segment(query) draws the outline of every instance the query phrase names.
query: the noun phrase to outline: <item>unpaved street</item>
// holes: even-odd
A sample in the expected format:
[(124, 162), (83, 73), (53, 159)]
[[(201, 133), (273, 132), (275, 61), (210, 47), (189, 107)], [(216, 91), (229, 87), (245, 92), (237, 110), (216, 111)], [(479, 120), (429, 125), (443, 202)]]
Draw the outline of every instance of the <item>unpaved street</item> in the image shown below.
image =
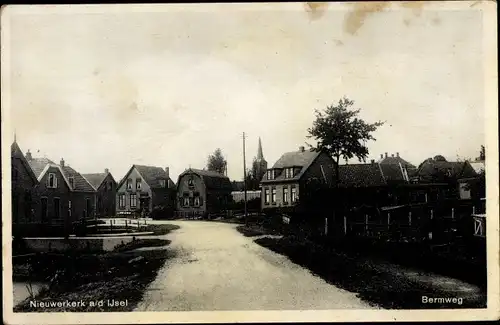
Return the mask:
[(225, 310), (294, 310), (317, 309), (373, 308), (352, 294), (327, 283), (307, 270), (291, 262), (287, 258), (255, 244), (251, 238), (244, 237), (235, 229), (237, 225), (224, 223), (197, 221), (167, 221), (182, 227), (166, 236), (172, 242), (168, 247), (179, 252), (177, 257), (167, 261), (145, 293), (142, 302), (137, 306), (136, 311), (182, 311)]

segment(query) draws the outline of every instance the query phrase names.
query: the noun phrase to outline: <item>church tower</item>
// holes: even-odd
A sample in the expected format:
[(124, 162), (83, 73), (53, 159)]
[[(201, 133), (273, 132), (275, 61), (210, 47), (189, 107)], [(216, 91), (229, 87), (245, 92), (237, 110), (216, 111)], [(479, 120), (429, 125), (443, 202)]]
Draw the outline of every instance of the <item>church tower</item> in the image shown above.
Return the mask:
[(259, 181), (263, 176), (266, 172), (267, 168), (267, 161), (264, 159), (262, 147), (261, 138), (259, 137), (258, 147), (258, 151), (256, 159), (256, 173), (258, 177)]

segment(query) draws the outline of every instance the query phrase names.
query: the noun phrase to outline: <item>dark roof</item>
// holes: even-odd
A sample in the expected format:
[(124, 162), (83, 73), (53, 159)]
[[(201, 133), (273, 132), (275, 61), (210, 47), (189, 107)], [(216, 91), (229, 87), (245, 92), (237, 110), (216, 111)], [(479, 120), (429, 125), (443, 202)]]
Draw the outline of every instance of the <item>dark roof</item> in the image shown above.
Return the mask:
[(386, 156), (388, 157), (381, 158), (378, 162), (379, 164), (388, 165), (397, 165), (401, 164), (403, 166), (410, 167), (414, 168), (415, 166), (398, 156)]
[(442, 177), (446, 175), (448, 170), (451, 170), (451, 178), (464, 178), (475, 177), (477, 174), (468, 162), (432, 161), (427, 160), (418, 168), (417, 175), (420, 177), (425, 178)]
[(55, 164), (54, 162), (47, 158), (33, 158), (29, 160), (28, 161), (28, 162), (36, 177), (39, 177), (42, 172), (48, 164)]
[(151, 189), (165, 188), (160, 185), (160, 181), (163, 180), (167, 181), (167, 185), (170, 188), (175, 188), (175, 183), (171, 179), (167, 173), (163, 168), (154, 166), (138, 165), (133, 165), (131, 168), (119, 183), (119, 187), (126, 180), (129, 173), (130, 173), (134, 167)]
[(244, 181), (232, 181), (233, 190), (236, 191), (243, 191), (244, 189)]
[(381, 169), (378, 164), (375, 163), (371, 164), (355, 164), (339, 165), (339, 186), (344, 187), (363, 187), (382, 186), (386, 184)]
[(273, 166), (272, 169), (281, 169), (289, 167), (301, 167), (300, 172), (296, 174), (294, 178), (285, 178), (285, 174), (282, 173), (272, 180), (267, 180), (267, 174), (263, 175), (262, 182), (277, 182), (285, 180), (287, 181), (294, 180), (299, 180), (305, 172), (314, 161), (321, 153), (320, 151), (306, 150), (298, 150), (300, 151), (288, 152), (283, 154)]
[(95, 190), (89, 182), (79, 173), (71, 167), (66, 165), (64, 166), (60, 166), (65, 175), (68, 180), (73, 177), (74, 181), (73, 188), (71, 188), (75, 191), (84, 192), (94, 192)]
[(34, 180), (35, 184), (38, 183), (37, 176), (26, 159), (22, 151), (17, 143), (18, 142), (13, 142), (11, 146), (11, 158), (14, 159), (20, 159), (21, 162), (24, 166), (31, 178)]
[(211, 189), (226, 190), (231, 191), (233, 190), (233, 186), (231, 182), (228, 177), (222, 174), (216, 172), (204, 170), (190, 168), (185, 171), (180, 175), (179, 174), (179, 179), (186, 174), (192, 173), (196, 174), (201, 177), (207, 189)]
[(380, 166), (383, 176), (386, 182), (402, 182), (406, 181), (405, 175), (403, 173), (402, 166), (393, 164), (382, 164), (378, 165)]
[(109, 173), (91, 173), (87, 174), (82, 174), (83, 177), (97, 190), (108, 174)]

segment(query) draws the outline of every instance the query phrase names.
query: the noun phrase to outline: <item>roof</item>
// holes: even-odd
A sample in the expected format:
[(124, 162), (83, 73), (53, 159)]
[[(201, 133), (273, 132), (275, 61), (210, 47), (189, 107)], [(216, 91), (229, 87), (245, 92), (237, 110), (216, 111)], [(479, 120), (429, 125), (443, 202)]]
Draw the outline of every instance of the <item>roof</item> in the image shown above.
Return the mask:
[(179, 179), (186, 174), (192, 173), (196, 174), (201, 177), (207, 189), (215, 189), (233, 191), (233, 185), (227, 176), (224, 175), (217, 172), (210, 171), (197, 169), (189, 168), (180, 175), (179, 174)]
[(109, 173), (89, 173), (87, 174), (82, 174), (82, 175), (92, 186), (96, 191), (100, 186)]
[(28, 162), (30, 166), (37, 178), (41, 175), (45, 168), (48, 164), (55, 164), (54, 162), (47, 158), (31, 158), (33, 159), (28, 160)]
[(75, 191), (87, 192), (91, 192), (95, 191), (94, 187), (79, 173), (75, 170), (69, 166), (64, 165), (66, 166), (60, 166), (65, 175), (68, 179), (73, 178), (74, 180), (72, 189)]
[(402, 164), (400, 165), (408, 167), (412, 167), (414, 168), (415, 166), (398, 156), (386, 156), (388, 157), (381, 158), (378, 162), (379, 164), (388, 165), (397, 165)]
[(473, 161), (475, 162), (470, 162), (471, 167), (472, 167), (477, 174), (478, 174), (485, 171), (485, 162), (483, 161)]
[(433, 160), (431, 161), (427, 160), (419, 167), (417, 172), (418, 176), (425, 178), (429, 178), (440, 177), (446, 175), (447, 171), (451, 169), (451, 178), (463, 178), (474, 177), (477, 175), (469, 162), (460, 162), (438, 161)]
[(138, 165), (134, 164), (127, 173), (120, 181), (118, 186), (121, 186), (128, 177), (131, 171), (135, 168), (141, 176), (151, 189), (156, 189), (163, 188), (160, 183), (161, 180), (169, 181), (167, 183), (170, 188), (175, 188), (175, 183), (171, 179), (167, 173), (163, 168), (154, 166)]
[(386, 164), (379, 164), (380, 167), (384, 178), (386, 182), (405, 182), (406, 180), (403, 169), (402, 165)]
[(368, 164), (353, 164), (339, 165), (339, 187), (365, 187), (382, 186), (387, 184), (382, 173), (382, 171), (378, 164), (374, 163)]
[(38, 183), (37, 177), (25, 157), (17, 142), (13, 142), (11, 146), (11, 158), (21, 159), (20, 160), (22, 164), (23, 164), (29, 175), (33, 180), (36, 183), (34, 184)]
[(285, 175), (282, 173), (272, 180), (267, 180), (267, 174), (263, 175), (262, 182), (274, 182), (295, 180), (299, 180), (305, 172), (309, 167), (321, 153), (321, 151), (307, 150), (300, 150), (298, 151), (288, 152), (283, 154), (273, 166), (272, 169), (281, 169), (289, 167), (301, 167), (300, 172), (296, 174), (293, 178), (285, 178)]

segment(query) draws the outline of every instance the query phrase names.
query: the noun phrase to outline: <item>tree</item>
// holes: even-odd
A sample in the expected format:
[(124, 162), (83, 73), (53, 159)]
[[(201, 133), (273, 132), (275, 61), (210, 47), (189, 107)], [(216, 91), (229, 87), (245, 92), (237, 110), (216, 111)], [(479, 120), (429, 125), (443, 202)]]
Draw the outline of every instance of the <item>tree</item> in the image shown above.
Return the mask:
[(317, 142), (316, 147), (308, 144), (313, 150), (322, 150), (331, 155), (335, 162), (335, 174), (338, 186), (339, 172), (339, 162), (340, 158), (347, 160), (356, 157), (360, 161), (365, 161), (369, 154), (368, 149), (365, 143), (370, 140), (376, 140), (371, 134), (386, 122), (380, 121), (370, 124), (357, 117), (361, 109), (352, 109), (354, 102), (343, 96), (335, 107), (334, 105), (327, 106), (324, 112), (315, 110), (316, 117), (312, 127), (307, 130), (309, 134), (306, 138), (314, 138)]
[(207, 170), (217, 172), (221, 174), (224, 174), (226, 169), (227, 163), (227, 162), (222, 154), (221, 148), (217, 148), (214, 152), (214, 153), (208, 156), (207, 169)]
[(483, 145), (481, 145), (480, 154), (478, 158), (479, 161), (485, 161), (485, 146)]

